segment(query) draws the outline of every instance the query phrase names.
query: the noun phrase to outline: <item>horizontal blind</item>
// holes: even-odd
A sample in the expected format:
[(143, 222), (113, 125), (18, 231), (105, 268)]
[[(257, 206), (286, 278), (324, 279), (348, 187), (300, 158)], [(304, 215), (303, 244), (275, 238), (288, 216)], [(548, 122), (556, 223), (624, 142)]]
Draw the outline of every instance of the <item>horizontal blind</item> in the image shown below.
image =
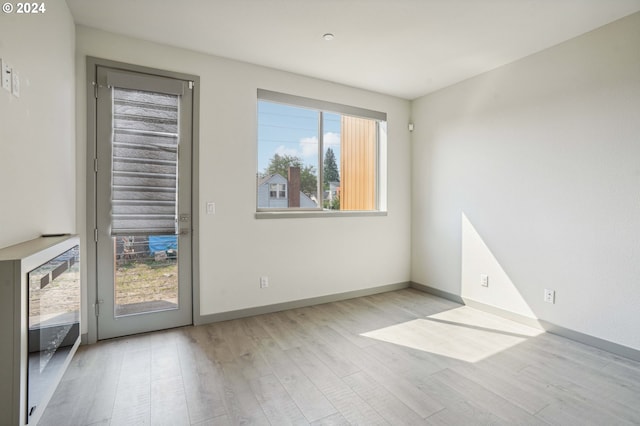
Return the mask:
[(179, 96), (175, 95), (119, 88), (113, 88), (112, 168), (112, 235), (169, 234), (175, 234), (177, 223), (177, 179), (179, 131)]

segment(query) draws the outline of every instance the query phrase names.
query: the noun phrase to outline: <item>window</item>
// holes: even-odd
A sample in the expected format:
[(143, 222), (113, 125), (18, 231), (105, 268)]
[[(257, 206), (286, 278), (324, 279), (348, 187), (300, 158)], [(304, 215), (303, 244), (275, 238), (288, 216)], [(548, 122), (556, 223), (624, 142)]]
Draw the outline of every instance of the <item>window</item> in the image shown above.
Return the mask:
[(270, 190), (269, 194), (270, 198), (286, 198), (286, 184), (271, 183), (270, 185), (269, 183), (270, 189)]
[(382, 211), (381, 171), (385, 169), (382, 149), (386, 141), (386, 114), (379, 112), (258, 89), (258, 158), (257, 181), (257, 211), (281, 211)]

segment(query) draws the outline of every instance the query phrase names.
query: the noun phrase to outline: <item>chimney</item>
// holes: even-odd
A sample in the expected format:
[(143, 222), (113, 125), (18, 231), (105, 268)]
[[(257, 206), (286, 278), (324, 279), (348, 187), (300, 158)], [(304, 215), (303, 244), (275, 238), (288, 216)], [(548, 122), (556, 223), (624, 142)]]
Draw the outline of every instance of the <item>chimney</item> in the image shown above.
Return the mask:
[(300, 192), (301, 188), (300, 167), (289, 167), (288, 172), (288, 207), (300, 207)]

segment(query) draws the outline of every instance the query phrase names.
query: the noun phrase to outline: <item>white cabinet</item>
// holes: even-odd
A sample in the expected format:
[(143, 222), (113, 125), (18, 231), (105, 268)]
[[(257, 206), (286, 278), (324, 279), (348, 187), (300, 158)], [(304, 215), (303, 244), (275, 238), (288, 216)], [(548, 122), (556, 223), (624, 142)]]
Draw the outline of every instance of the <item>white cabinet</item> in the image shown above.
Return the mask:
[(42, 237), (0, 250), (0, 425), (36, 425), (80, 342), (80, 249), (78, 236)]

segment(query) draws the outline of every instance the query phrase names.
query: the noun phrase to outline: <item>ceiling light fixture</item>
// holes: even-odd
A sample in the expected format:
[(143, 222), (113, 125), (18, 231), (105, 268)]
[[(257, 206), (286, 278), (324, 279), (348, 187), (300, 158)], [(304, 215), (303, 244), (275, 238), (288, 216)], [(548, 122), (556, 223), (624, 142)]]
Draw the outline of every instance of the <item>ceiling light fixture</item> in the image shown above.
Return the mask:
[(325, 33), (322, 37), (324, 40), (329, 41), (334, 39), (334, 35), (331, 33)]

